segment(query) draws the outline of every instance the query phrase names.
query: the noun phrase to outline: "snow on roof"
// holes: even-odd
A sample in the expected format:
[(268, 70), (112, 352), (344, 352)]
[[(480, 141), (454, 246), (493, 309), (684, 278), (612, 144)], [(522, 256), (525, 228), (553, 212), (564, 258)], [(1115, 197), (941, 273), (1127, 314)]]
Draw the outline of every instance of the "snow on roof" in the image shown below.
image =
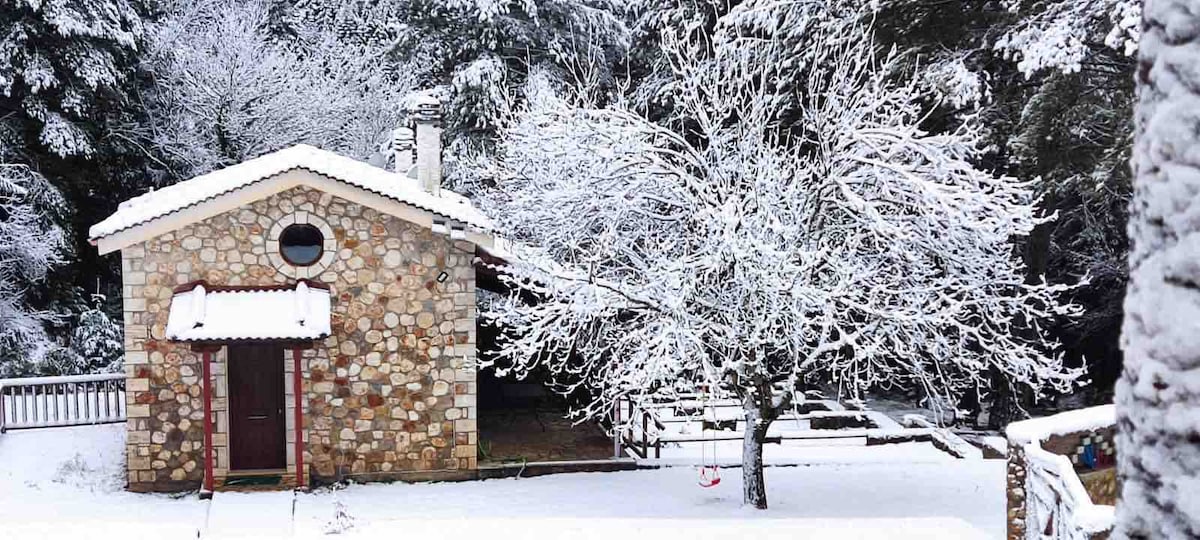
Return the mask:
[(1060, 435), (1085, 431), (1094, 431), (1115, 425), (1115, 408), (1112, 404), (1065, 412), (1046, 417), (1032, 419), (1011, 423), (1006, 429), (1006, 433), (1010, 441), (1017, 444), (1028, 444), (1034, 441), (1043, 441), (1053, 435)]
[(217, 288), (211, 291), (203, 282), (176, 293), (170, 304), (166, 334), (169, 339), (180, 341), (228, 340), (237, 339), (322, 339), (331, 333), (331, 297), (327, 289), (301, 281), (292, 288), (265, 287), (261, 289), (236, 288)]
[(308, 145), (300, 144), (202, 175), (131, 199), (121, 204), (117, 211), (101, 222), (91, 227), (88, 237), (93, 241), (255, 183), (280, 173), (295, 169), (305, 169), (418, 208), (483, 231), (491, 231), (493, 226), (490, 220), (471, 205), (465, 197), (443, 189), (439, 195), (429, 193), (403, 175)]

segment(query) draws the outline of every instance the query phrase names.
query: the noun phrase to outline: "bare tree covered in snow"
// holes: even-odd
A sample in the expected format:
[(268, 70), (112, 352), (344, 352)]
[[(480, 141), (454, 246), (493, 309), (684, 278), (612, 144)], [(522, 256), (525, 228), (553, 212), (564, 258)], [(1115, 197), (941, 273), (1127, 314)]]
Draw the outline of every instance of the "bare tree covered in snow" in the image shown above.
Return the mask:
[(0, 163), (0, 361), (0, 378), (26, 370), (26, 366), (37, 363), (54, 346), (43, 325), (53, 314), (29, 308), (26, 296), (30, 286), (42, 280), (50, 268), (63, 262), (66, 237), (47, 212), (61, 209), (66, 205), (60, 194), (42, 177), (24, 165)]
[(536, 302), (515, 297), (495, 302), (488, 315), (508, 330), (499, 346), (497, 369), (523, 375), (538, 367), (547, 369), (567, 392), (586, 386), (595, 398), (574, 413), (592, 417), (607, 415), (616, 400), (629, 399), (636, 405), (700, 390), (735, 395), (743, 404), (746, 423), (743, 468), (746, 503), (767, 507), (761, 452), (768, 427), (812, 385), (833, 385), (847, 398), (873, 387), (918, 387), (937, 403), (952, 404), (966, 391), (987, 388), (989, 372), (1036, 391), (1069, 389), (1079, 374), (1048, 354), (1038, 321), (1074, 311), (1056, 301), (1055, 288), (1028, 283), (1010, 242), (1039, 224), (1028, 186), (976, 169), (973, 129), (931, 136), (918, 128), (923, 113), (913, 101), (915, 81), (897, 85), (888, 79), (894, 57), (877, 61), (870, 32), (857, 28), (839, 39), (818, 40), (807, 65), (797, 131), (779, 125), (777, 90), (762, 70), (776, 69), (764, 54), (787, 55), (772, 43), (732, 44), (709, 59), (677, 41), (666, 40), (675, 120), (660, 126), (618, 105), (600, 109), (578, 106), (541, 86), (504, 132), (492, 197), (503, 229), (516, 240), (510, 278)]
[(1197, 351), (1197, 328), (1200, 314), (1200, 226), (1193, 217), (1199, 203), (1195, 190), (1200, 177), (1200, 89), (1200, 6), (1190, 0), (1149, 0), (1145, 6), (1137, 79), (1139, 100), (1135, 117), (1137, 132), (1133, 162), (1135, 179), (1129, 231), (1132, 243), (1130, 256), (1131, 274), (1123, 336), (1126, 363), (1116, 390), (1118, 417), (1118, 464), (1122, 485), (1114, 537), (1138, 539), (1183, 539), (1200, 537), (1200, 444), (1196, 443), (1200, 413), (1200, 355)]
[(364, 160), (388, 140), (390, 130), (401, 124), (406, 97), (415, 86), (415, 75), (402, 69), (384, 68), (383, 49), (339, 42), (335, 33), (316, 31), (286, 38), (271, 35), (269, 3), (256, 0), (244, 3), (221, 0), (182, 5), (154, 36), (150, 61), (156, 79), (152, 94), (147, 96), (150, 121), (138, 138), (149, 141), (171, 161), (187, 164), (183, 175), (204, 172), (303, 141)]

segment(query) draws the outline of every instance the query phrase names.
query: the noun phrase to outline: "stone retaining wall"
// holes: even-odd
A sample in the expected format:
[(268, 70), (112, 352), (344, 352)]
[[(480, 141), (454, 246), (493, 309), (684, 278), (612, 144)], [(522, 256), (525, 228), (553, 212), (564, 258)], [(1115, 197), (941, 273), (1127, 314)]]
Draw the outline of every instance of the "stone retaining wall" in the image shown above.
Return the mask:
[[(1039, 443), (1041, 448), (1051, 453), (1068, 457), (1076, 456), (1074, 472), (1080, 479), (1093, 504), (1100, 505), (1114, 505), (1119, 489), (1115, 467), (1111, 466), (1093, 469), (1079, 462), (1077, 451), (1085, 437), (1099, 437), (1111, 442), (1115, 433), (1114, 426), (1102, 429), (1081, 431), (1051, 435)], [(1028, 466), (1025, 447), (1022, 443), (1009, 440), (1006, 481), (1007, 513), (1007, 540), (1026, 540), (1029, 526), (1027, 519), (1030, 513), (1028, 509)], [(1099, 532), (1086, 537), (1090, 540), (1105, 540), (1109, 532)], [(1051, 531), (1051, 538), (1075, 538), (1066, 535), (1066, 531)]]

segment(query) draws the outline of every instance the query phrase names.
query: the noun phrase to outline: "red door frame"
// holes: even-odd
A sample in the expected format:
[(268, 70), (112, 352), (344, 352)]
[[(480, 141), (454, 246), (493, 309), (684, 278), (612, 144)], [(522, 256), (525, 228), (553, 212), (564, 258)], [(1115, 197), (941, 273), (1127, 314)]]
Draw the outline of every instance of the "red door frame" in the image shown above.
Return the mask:
[[(202, 484), (203, 491), (212, 493), (213, 489), (213, 432), (215, 424), (211, 408), (212, 398), (211, 365), (213, 351), (219, 351), (222, 345), (197, 345), (192, 349), (202, 352), (202, 390), (204, 406), (204, 478)], [(302, 377), (301, 369), (303, 349), (312, 348), (312, 343), (292, 345), (293, 357), (293, 383), (296, 479), (297, 487), (307, 487), (303, 458), (304, 453), (303, 400)]]
[(302, 349), (298, 347), (293, 349), (293, 384), (295, 440), (294, 444), (297, 487), (306, 487), (303, 458), (304, 442), (302, 397), (302, 386), (301, 365)]
[(213, 447), (212, 440), (213, 426), (211, 406), (211, 351), (206, 349), (202, 354), (202, 365), (204, 408), (204, 471), (203, 490), (211, 493), (213, 489)]

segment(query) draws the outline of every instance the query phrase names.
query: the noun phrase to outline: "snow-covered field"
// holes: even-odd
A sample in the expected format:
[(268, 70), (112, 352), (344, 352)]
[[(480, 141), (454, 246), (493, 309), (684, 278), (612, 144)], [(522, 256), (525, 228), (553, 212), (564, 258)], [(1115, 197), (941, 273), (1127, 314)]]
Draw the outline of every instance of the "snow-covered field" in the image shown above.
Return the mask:
[[(242, 494), (220, 493), (210, 501), (201, 501), (193, 494), (177, 497), (122, 492), (123, 425), (12, 431), (0, 436), (0, 537), (20, 539), (53, 538), (318, 538), (340, 530), (335, 538), (435, 537), (538, 538), (676, 538), (699, 539), (738, 538), (889, 539), (996, 539), (1004, 537), (1004, 463), (1000, 461), (929, 459), (923, 444), (854, 449), (839, 462), (830, 458), (837, 449), (814, 449), (812, 466), (770, 467), (766, 474), (772, 509), (763, 512), (741, 507), (740, 469), (725, 469), (721, 485), (707, 490), (697, 486), (695, 470), (685, 467), (613, 473), (587, 473), (460, 483), (367, 485), (305, 494), (286, 492)], [(347, 517), (334, 527), (336, 509), (343, 508)]]

